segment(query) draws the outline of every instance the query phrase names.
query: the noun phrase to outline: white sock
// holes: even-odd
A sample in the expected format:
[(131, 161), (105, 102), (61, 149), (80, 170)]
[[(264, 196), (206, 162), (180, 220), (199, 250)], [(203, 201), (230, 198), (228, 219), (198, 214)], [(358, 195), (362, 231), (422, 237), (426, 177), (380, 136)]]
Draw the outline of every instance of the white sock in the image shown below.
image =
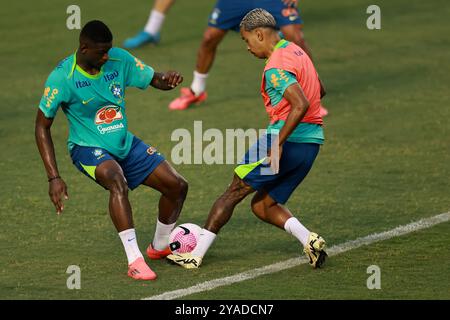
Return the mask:
[(154, 249), (159, 250), (163, 250), (168, 246), (169, 242), (169, 237), (171, 232), (174, 228), (176, 223), (166, 225), (157, 220), (157, 223), (154, 238), (152, 244)]
[(310, 231), (300, 223), (298, 219), (294, 217), (290, 217), (286, 222), (284, 226), (284, 229), (289, 233), (295, 236), (302, 244), (304, 247), (307, 243), (309, 238)]
[(214, 241), (216, 237), (216, 234), (209, 231), (205, 229), (202, 229), (200, 233), (197, 245), (193, 251), (192, 250), (192, 255), (202, 257), (204, 256)]
[(152, 35), (155, 35), (160, 32), (160, 30), (165, 19), (165, 15), (162, 13), (158, 11), (154, 10), (152, 10), (147, 23), (144, 29), (146, 32)]
[(199, 73), (196, 71), (193, 72), (194, 76), (193, 81), (191, 85), (191, 89), (194, 93), (197, 96), (204, 92), (206, 88), (206, 80), (208, 76), (207, 72), (206, 74)]
[(133, 229), (128, 229), (123, 231), (119, 233), (119, 235), (123, 244), (127, 256), (128, 262), (128, 264), (130, 264), (140, 257), (143, 257), (142, 254), (139, 249), (137, 242), (136, 235), (134, 227)]

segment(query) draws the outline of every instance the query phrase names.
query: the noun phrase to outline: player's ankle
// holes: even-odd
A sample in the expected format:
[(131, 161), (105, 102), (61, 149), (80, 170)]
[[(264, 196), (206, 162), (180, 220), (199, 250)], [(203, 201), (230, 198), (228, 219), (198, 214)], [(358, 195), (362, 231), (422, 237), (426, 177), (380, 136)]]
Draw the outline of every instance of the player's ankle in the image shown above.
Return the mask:
[(190, 88), (194, 95), (198, 97), (199, 96), (205, 91), (206, 87), (206, 80), (208, 76), (208, 73), (200, 73), (194, 70), (193, 75), (194, 75), (192, 83)]

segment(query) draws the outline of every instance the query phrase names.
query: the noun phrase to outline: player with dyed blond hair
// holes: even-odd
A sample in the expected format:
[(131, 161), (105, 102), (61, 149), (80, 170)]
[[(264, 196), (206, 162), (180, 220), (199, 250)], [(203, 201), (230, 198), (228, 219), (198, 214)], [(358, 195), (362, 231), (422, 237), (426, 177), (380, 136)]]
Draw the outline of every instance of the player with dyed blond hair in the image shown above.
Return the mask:
[[(240, 23), (240, 32), (249, 52), (259, 59), (266, 59), (261, 86), (261, 92), (270, 123), (267, 129), (268, 134), (260, 139), (247, 153), (242, 164), (236, 168), (233, 180), (223, 195), (218, 198), (212, 207), (204, 227), (200, 233), (198, 244), (191, 253), (168, 255), (168, 259), (186, 268), (198, 268), (220, 229), (228, 222), (237, 204), (250, 194), (256, 191), (251, 203), (251, 209), (258, 218), (286, 231), (298, 239), (312, 266), (316, 268), (322, 265), (326, 256), (324, 239), (316, 233), (310, 231), (298, 220), (284, 204), (309, 172), (324, 141), (323, 122), (320, 110), (322, 97), (325, 93), (319, 80), (318, 75), (310, 58), (300, 47), (279, 37), (274, 17), (264, 9), (257, 8), (249, 12)], [(253, 159), (256, 153), (254, 149), (265, 150), (261, 158)]]

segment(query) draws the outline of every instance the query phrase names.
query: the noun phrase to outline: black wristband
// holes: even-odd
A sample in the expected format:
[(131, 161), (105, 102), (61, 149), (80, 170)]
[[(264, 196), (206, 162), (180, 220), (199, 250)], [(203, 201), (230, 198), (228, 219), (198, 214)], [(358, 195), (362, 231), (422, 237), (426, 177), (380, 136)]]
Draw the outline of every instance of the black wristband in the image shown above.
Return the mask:
[(51, 181), (56, 179), (60, 179), (62, 178), (58, 175), (59, 176), (55, 176), (48, 179), (48, 182), (52, 182)]

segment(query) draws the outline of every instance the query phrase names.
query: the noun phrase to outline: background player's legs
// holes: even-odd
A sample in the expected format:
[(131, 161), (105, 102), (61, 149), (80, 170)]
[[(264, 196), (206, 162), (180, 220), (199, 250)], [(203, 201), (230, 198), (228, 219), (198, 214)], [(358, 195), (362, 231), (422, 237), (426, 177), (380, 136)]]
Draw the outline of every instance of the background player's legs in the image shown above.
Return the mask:
[(147, 23), (144, 29), (146, 32), (152, 35), (157, 35), (160, 31), (166, 15), (173, 4), (174, 4), (175, 0), (155, 0), (153, 8), (151, 12)]
[(280, 28), (280, 29), (284, 36), (286, 40), (293, 42), (302, 48), (308, 55), (311, 59), (312, 61), (312, 56), (311, 51), (305, 39), (304, 40), (303, 26), (300, 24), (288, 24), (290, 25), (285, 25)]
[(182, 87), (181, 96), (170, 103), (169, 108), (173, 110), (183, 110), (193, 103), (205, 101), (206, 97), (206, 81), (209, 71), (212, 67), (218, 46), (228, 31), (217, 28), (208, 26), (204, 33), (197, 57), (196, 69), (194, 72), (194, 77), (191, 85), (189, 89)]
[(171, 7), (175, 2), (175, 0), (155, 0), (154, 4), (153, 9), (154, 10), (158, 12), (163, 14), (167, 14), (167, 13)]
[(192, 80), (191, 89), (193, 93), (197, 96), (201, 95), (205, 91), (206, 87), (206, 78), (208, 77), (208, 73), (212, 66), (216, 56), (217, 48), (227, 33), (227, 31), (212, 27), (207, 27), (203, 36), (202, 42), (198, 50), (197, 57), (197, 63), (196, 68), (194, 72), (194, 79)]
[(143, 184), (158, 190), (161, 194), (159, 202), (159, 212), (155, 235), (153, 241), (153, 248), (157, 250), (164, 250), (168, 245), (168, 240), (170, 233), (174, 227), (182, 209), (188, 190), (188, 182), (179, 174), (176, 171), (167, 161), (163, 161), (147, 178), (143, 183)]
[(174, 4), (175, 0), (155, 0), (154, 5), (148, 19), (143, 31), (139, 32), (138, 34), (131, 38), (126, 39), (124, 43), (124, 47), (130, 49), (136, 48), (148, 43), (158, 43), (160, 39), (160, 31), (162, 27), (166, 15), (173, 4)]
[(196, 71), (203, 74), (208, 73), (213, 63), (218, 45), (220, 44), (227, 32), (228, 31), (208, 26), (204, 33), (202, 41), (199, 49), (197, 58)]
[(258, 191), (252, 199), (251, 206), (253, 213), (259, 218), (264, 221), (287, 231), (287, 232), (292, 234), (305, 246), (309, 237), (310, 231), (299, 222), (286, 207), (278, 203), (267, 193)]
[(204, 92), (206, 87), (206, 79), (207, 75), (213, 64), (218, 46), (228, 31), (212, 27), (207, 27), (203, 35), (203, 37), (198, 53), (197, 58), (196, 69), (194, 73), (194, 77), (193, 81), (191, 85), (191, 89), (194, 93), (197, 96)]

